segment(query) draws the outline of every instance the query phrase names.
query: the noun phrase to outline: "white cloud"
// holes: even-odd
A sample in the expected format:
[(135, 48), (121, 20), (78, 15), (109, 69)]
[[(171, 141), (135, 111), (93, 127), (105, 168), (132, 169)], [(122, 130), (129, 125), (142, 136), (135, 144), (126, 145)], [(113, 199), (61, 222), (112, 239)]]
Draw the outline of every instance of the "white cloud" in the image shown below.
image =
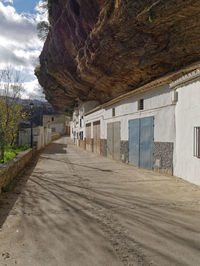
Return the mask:
[(35, 80), (28, 82), (24, 82), (23, 84), (25, 91), (23, 95), (23, 98), (27, 99), (31, 99), (31, 100), (35, 99), (43, 101), (45, 101), (45, 97), (42, 91), (42, 89), (38, 83), (37, 80)]
[[(23, 96), (26, 97), (30, 92), (30, 87), (33, 92), (35, 91), (35, 98), (37, 93), (41, 95), (41, 89), (38, 89), (39, 85), (34, 74), (34, 69), (38, 62), (38, 58), (43, 46), (43, 44), (39, 39), (37, 35), (37, 23), (42, 20), (47, 20), (47, 14), (43, 11), (39, 9), (39, 5), (37, 5), (35, 14), (30, 14), (26, 13), (18, 14), (13, 6), (8, 5), (4, 5), (2, 1), (0, 1), (0, 69), (2, 69), (9, 65), (22, 72), (25, 82), (25, 87), (27, 91)], [(11, 3), (14, 1), (8, 0), (4, 0), (4, 2)]]
[(13, 0), (3, 0), (4, 3), (9, 3), (13, 4)]

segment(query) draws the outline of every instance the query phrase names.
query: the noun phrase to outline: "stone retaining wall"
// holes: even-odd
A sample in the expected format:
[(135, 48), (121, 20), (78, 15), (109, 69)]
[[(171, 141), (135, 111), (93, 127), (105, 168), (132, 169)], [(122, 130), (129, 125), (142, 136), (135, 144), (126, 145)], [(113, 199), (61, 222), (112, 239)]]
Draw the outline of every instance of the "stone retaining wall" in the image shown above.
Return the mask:
[(30, 149), (26, 150), (26, 151), (18, 153), (16, 157), (6, 163), (5, 163), (1, 166), (0, 167), (0, 193), (2, 193), (2, 189), (5, 189), (11, 182), (22, 170), (25, 166), (25, 165), (31, 158), (35, 152), (35, 150)]

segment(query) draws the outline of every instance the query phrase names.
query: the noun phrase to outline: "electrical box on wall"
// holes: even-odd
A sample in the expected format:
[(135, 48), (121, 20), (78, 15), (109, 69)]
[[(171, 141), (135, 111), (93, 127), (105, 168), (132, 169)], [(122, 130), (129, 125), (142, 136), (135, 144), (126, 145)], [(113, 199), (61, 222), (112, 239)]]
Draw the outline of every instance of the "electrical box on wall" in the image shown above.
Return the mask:
[(178, 101), (178, 92), (175, 90), (173, 90), (172, 93), (172, 104), (176, 104)]

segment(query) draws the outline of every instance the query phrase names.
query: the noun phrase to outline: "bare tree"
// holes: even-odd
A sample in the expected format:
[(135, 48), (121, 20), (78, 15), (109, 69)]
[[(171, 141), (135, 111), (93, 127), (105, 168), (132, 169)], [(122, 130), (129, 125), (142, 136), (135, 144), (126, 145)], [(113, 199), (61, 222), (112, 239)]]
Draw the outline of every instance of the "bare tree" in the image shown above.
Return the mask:
[(37, 26), (38, 36), (40, 40), (45, 41), (48, 33), (49, 31), (49, 23), (45, 21), (42, 21), (38, 23)]
[(4, 163), (4, 158), (5, 146), (13, 143), (14, 139), (15, 139), (19, 124), (24, 115), (22, 111), (22, 106), (18, 105), (20, 95), (23, 90), (22, 83), (20, 77), (20, 72), (19, 72), (9, 67), (7, 69), (0, 71), (0, 161)]

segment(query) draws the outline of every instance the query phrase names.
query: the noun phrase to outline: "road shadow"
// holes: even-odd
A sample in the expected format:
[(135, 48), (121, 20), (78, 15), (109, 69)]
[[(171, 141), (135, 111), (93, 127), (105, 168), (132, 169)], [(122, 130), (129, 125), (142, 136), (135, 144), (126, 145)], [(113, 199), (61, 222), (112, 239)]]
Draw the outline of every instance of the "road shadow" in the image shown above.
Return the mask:
[[(52, 143), (49, 147), (32, 159), (22, 175), (16, 178), (12, 185), (11, 191), (1, 196), (0, 203), (0, 228), (12, 210), (15, 203), (21, 194), (25, 194), (21, 199), (20, 211), (24, 211), (21, 220), (29, 226), (37, 226), (42, 234), (46, 229), (51, 232), (53, 237), (63, 243), (63, 239), (71, 244), (77, 241), (77, 245), (88, 255), (88, 249), (85, 243), (88, 239), (97, 245), (95, 236), (99, 234), (98, 225), (102, 230), (106, 239), (112, 244), (120, 258), (119, 250), (123, 250), (123, 256), (138, 257), (138, 260), (144, 261), (144, 257), (150, 254), (153, 258), (160, 258), (163, 262), (156, 265), (173, 265), (190, 266), (195, 265), (200, 249), (200, 228), (199, 224), (200, 210), (189, 210), (193, 203), (187, 201), (175, 201), (160, 195), (154, 186), (161, 180), (160, 191), (170, 179), (154, 179), (146, 173), (145, 180), (141, 180), (134, 175), (134, 169), (128, 185), (124, 180), (123, 172), (112, 174), (112, 170), (87, 165), (90, 158), (88, 154), (80, 163), (76, 163), (74, 157), (54, 158), (55, 154), (66, 154), (67, 144)], [(45, 170), (39, 167), (35, 167), (39, 159), (43, 160), (48, 166)], [(48, 170), (53, 163), (59, 162), (61, 170), (55, 167)], [(84, 168), (93, 170), (90, 176), (87, 171), (80, 171)], [(171, 182), (168, 193), (175, 184)], [(181, 193), (181, 189), (177, 187), (176, 193)], [(28, 189), (25, 185), (30, 180)], [(155, 265), (146, 263), (138, 265)], [(113, 161), (114, 166), (118, 165)], [(29, 212), (32, 214), (30, 219)]]
[(14, 178), (10, 185), (9, 191), (5, 192), (0, 195), (0, 228), (2, 228), (2, 227), (13, 207), (15, 203), (24, 189), (29, 178), (33, 172), (38, 161), (40, 157), (41, 152), (36, 152), (36, 153), (26, 165), (24, 169)]
[(64, 144), (56, 142), (52, 142), (43, 152), (43, 154), (66, 154), (67, 152), (67, 144)]

